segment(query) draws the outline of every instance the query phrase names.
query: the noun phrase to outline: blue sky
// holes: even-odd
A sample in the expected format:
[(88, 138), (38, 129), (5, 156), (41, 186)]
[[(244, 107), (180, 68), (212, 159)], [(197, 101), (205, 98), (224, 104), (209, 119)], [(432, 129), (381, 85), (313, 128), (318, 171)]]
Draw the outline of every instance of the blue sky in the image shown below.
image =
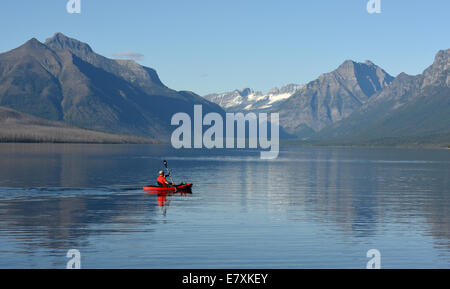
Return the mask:
[(16, 47), (33, 37), (43, 41), (58, 31), (87, 43), (97, 52), (110, 58), (119, 53), (130, 52), (144, 55), (139, 63), (156, 69), (165, 85), (178, 90), (191, 90), (202, 95), (208, 93), (219, 92), (248, 87), (263, 91), (289, 83), (307, 83), (325, 72), (331, 71), (347, 59), (362, 61), (369, 59), (394, 76), (402, 72), (418, 74), (431, 64), (438, 50), (450, 48), (450, 0), (381, 0), (382, 14), (369, 14), (366, 10), (367, 0), (194, 0), (112, 0), (81, 0), (81, 14), (69, 14), (66, 10), (67, 0), (30, 1), (26, 0), (2, 0), (0, 6), (0, 51), (4, 52)]

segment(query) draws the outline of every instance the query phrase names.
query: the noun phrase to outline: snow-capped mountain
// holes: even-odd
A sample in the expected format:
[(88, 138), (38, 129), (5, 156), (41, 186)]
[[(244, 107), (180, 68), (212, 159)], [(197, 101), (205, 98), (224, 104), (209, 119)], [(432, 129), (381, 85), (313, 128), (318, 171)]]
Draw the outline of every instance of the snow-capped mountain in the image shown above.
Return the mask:
[(289, 84), (279, 89), (277, 87), (270, 90), (265, 94), (259, 91), (254, 91), (248, 87), (241, 90), (235, 90), (231, 92), (227, 92), (218, 94), (211, 94), (204, 96), (204, 98), (219, 105), (228, 112), (249, 111), (259, 111), (272, 110), (282, 103), (305, 86), (301, 85), (293, 84)]

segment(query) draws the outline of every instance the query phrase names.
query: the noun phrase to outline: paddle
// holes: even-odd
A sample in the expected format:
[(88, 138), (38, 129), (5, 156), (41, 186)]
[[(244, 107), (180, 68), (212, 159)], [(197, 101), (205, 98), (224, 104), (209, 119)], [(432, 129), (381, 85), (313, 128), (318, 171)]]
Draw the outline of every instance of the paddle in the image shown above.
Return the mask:
[[(175, 192), (177, 192), (177, 188), (174, 182), (173, 181), (171, 172), (169, 168), (168, 169), (168, 164), (166, 160), (163, 160), (163, 163), (166, 169), (169, 174), (170, 180), (172, 184), (173, 187), (175, 187)], [(165, 211), (164, 215), (165, 214), (167, 210), (167, 208), (170, 204), (171, 203), (171, 199), (170, 197), (167, 203), (167, 206), (165, 210)]]
[(163, 163), (166, 169), (169, 174), (170, 179), (173, 186), (176, 188), (176, 186), (174, 182), (173, 181), (171, 172), (168, 167), (168, 164), (166, 160), (163, 160)]

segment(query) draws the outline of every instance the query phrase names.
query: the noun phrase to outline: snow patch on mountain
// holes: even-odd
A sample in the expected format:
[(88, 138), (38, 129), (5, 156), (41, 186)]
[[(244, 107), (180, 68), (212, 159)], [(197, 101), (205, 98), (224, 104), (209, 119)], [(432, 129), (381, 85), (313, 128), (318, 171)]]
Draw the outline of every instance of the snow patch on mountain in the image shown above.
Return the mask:
[(290, 97), (299, 90), (304, 88), (304, 85), (290, 84), (278, 89), (279, 88), (274, 88), (265, 93), (258, 91), (254, 91), (248, 87), (241, 90), (233, 90), (235, 91), (216, 94), (211, 94), (204, 96), (204, 98), (219, 105), (226, 110), (231, 112), (242, 111), (256, 111), (273, 109), (278, 105)]

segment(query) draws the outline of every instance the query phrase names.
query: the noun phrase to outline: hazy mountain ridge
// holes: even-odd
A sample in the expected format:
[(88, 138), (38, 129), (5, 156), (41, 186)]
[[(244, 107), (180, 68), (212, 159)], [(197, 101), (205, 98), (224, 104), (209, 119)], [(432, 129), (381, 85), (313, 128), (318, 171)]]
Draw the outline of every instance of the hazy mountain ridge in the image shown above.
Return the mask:
[(218, 104), (228, 112), (251, 111), (278, 112), (280, 116), (280, 125), (290, 134), (299, 137), (309, 136), (334, 123), (349, 116), (353, 111), (360, 108), (377, 92), (388, 86), (394, 78), (370, 61), (359, 63), (347, 60), (332, 72), (323, 74), (317, 79), (305, 85), (290, 84), (280, 89), (272, 89), (266, 95), (247, 88), (225, 93), (207, 95), (203, 97)]
[(275, 110), (280, 104), (291, 96), (296, 92), (304, 87), (303, 85), (293, 84), (289, 84), (279, 88), (272, 88), (266, 93), (255, 91), (249, 88), (245, 88), (241, 90), (236, 90), (228, 92), (204, 95), (204, 98), (219, 105), (227, 111), (230, 112), (251, 111), (256, 112)]
[[(432, 65), (421, 74), (413, 76), (402, 73), (395, 78), (373, 63), (369, 61), (363, 63), (347, 60), (334, 71), (323, 74), (317, 79), (310, 82), (282, 101), (276, 106), (268, 107), (266, 112), (279, 112), (281, 127), (291, 134), (295, 135), (308, 143), (319, 144), (360, 145), (380, 145), (425, 146), (429, 144), (442, 146), (450, 144), (450, 56), (450, 49), (438, 51)], [(259, 95), (250, 89), (223, 94), (214, 94), (205, 97), (220, 104), (228, 111), (246, 111), (248, 95)]]

